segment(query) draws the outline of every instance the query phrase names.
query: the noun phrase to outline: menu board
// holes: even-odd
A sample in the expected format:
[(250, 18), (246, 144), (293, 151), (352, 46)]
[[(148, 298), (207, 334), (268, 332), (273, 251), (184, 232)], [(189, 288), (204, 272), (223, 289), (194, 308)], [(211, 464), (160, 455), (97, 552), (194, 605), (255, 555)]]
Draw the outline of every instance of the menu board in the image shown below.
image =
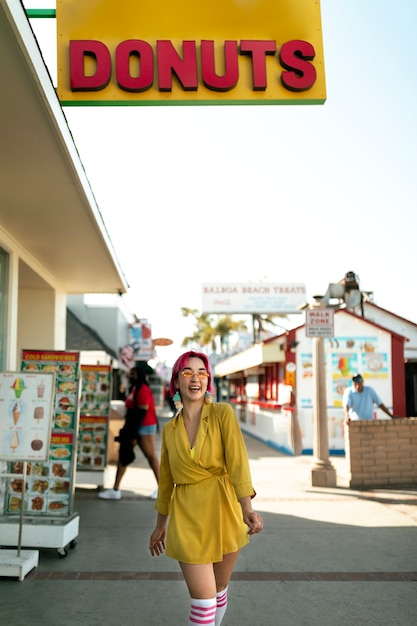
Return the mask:
[(107, 463), (107, 443), (109, 427), (111, 392), (111, 366), (105, 365), (81, 365), (81, 392), (77, 466), (77, 470), (103, 470)]
[[(28, 457), (25, 496), (22, 509), (26, 515), (63, 517), (72, 514), (75, 483), (76, 447), (79, 407), (79, 382), (80, 369), (78, 352), (22, 350), (21, 373), (17, 376), (26, 382), (32, 374), (45, 385), (44, 396), (46, 398), (48, 375), (53, 377), (53, 388), (50, 392), (52, 399), (50, 421), (51, 427), (45, 440), (45, 452), (42, 460), (38, 457)], [(9, 462), (8, 473), (17, 474), (16, 478), (8, 478), (4, 514), (19, 514), (22, 506), (22, 475), (24, 457), (19, 455), (16, 447), (13, 458)], [(37, 394), (42, 392), (36, 384), (36, 394), (34, 390), (33, 417), (39, 429), (43, 423), (40, 411), (35, 412), (36, 407), (41, 406)], [(21, 395), (22, 399), (27, 390), (23, 390)]]
[(47, 460), (50, 436), (55, 386), (55, 376), (52, 372), (46, 374), (2, 372), (0, 376), (0, 460)]

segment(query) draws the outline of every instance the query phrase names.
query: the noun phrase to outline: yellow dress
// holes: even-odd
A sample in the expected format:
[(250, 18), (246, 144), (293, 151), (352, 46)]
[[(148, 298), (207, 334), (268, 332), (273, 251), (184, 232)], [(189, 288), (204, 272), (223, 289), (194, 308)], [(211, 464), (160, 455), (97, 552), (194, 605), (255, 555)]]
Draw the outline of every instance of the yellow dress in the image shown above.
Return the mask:
[(248, 528), (243, 521), (241, 508), (239, 501), (242, 497), (255, 495), (251, 478), (246, 448), (238, 421), (231, 405), (224, 403), (212, 403), (203, 407), (195, 444), (194, 460), (190, 454), (190, 446), (181, 413), (165, 425), (162, 435), (160, 473), (158, 496), (155, 507), (160, 514), (169, 515), (166, 543), (166, 554), (180, 562), (198, 564), (222, 561), (224, 555), (237, 551), (249, 542)]

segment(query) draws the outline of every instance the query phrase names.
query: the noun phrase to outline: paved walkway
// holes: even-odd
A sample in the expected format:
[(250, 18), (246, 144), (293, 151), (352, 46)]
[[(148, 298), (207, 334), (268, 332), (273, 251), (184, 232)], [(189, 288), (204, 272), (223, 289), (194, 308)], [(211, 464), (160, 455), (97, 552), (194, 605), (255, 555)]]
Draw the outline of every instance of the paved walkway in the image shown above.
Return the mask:
[[(290, 457), (275, 451), (250, 436), (245, 436), (249, 454), (254, 484), (258, 494), (254, 502), (264, 519), (265, 531), (252, 539), (249, 546), (242, 551), (230, 585), (229, 607), (222, 626), (278, 626), (318, 626), (337, 625), (413, 626), (417, 621), (417, 489), (355, 491), (349, 489), (344, 458), (331, 458), (339, 477), (337, 488), (327, 489), (311, 487), (311, 457)], [(56, 550), (41, 549), (39, 564), (21, 583), (16, 579), (0, 579), (0, 626), (91, 626), (139, 624), (144, 626), (187, 625), (189, 603), (188, 594), (177, 563), (165, 556), (152, 559), (147, 548), (156, 513), (149, 497), (155, 487), (153, 475), (138, 451), (138, 458), (125, 475), (122, 501), (105, 501), (98, 499), (96, 485), (78, 487), (75, 496), (76, 509), (80, 516), (80, 529), (76, 547), (64, 558), (59, 558)], [(111, 485), (115, 467), (110, 466), (107, 486)]]

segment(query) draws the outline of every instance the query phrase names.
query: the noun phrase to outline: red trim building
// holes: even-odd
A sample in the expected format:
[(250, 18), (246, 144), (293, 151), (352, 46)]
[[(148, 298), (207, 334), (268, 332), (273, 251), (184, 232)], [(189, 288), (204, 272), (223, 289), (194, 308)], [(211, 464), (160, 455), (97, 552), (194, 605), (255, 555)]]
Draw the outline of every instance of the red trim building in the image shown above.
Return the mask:
[[(311, 454), (313, 446), (313, 408), (314, 374), (312, 364), (312, 339), (306, 336), (306, 327), (302, 325), (251, 347), (216, 364), (214, 370), (222, 395), (234, 404), (243, 429), (273, 446), (291, 454)], [(344, 454), (344, 443), (342, 398), (344, 389), (351, 384), (351, 376), (358, 372), (364, 376), (365, 382), (376, 390), (385, 405), (397, 415), (407, 416), (405, 362), (405, 344), (409, 338), (393, 329), (394, 321), (386, 317), (386, 325), (354, 313), (346, 309), (337, 309), (334, 316), (334, 337), (324, 339), (325, 355), (325, 380), (327, 403), (329, 442), (330, 451), (335, 454)], [(383, 419), (387, 416), (375, 407), (375, 419)]]

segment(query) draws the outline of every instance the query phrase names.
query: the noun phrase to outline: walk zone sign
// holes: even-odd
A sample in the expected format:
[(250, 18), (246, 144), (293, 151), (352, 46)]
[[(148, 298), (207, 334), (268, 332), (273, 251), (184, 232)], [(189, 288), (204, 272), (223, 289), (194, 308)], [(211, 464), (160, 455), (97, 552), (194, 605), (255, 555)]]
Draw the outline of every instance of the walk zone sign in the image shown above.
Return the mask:
[(154, 0), (117, 0), (61, 0), (56, 7), (57, 30), (58, 80), (57, 93), (62, 105), (70, 106), (89, 105), (164, 105), (321, 104), (325, 102), (326, 94), (320, 6), (319, 0)]
[(306, 309), (306, 337), (319, 337), (327, 338), (334, 337), (334, 309), (326, 308), (319, 308), (315, 309)]

